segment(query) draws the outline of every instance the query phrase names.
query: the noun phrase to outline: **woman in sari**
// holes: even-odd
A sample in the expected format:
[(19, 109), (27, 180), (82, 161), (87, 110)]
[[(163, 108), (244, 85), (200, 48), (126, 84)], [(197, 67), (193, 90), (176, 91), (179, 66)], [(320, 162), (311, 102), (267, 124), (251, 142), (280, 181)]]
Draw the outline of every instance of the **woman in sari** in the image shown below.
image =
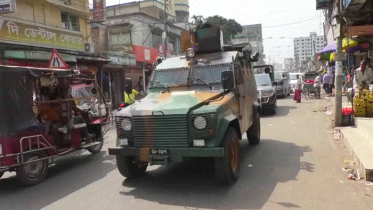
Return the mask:
[(301, 102), (302, 86), (302, 82), (299, 75), (296, 75), (297, 81), (295, 88), (294, 95), (294, 101), (296, 101), (296, 103), (300, 103)]

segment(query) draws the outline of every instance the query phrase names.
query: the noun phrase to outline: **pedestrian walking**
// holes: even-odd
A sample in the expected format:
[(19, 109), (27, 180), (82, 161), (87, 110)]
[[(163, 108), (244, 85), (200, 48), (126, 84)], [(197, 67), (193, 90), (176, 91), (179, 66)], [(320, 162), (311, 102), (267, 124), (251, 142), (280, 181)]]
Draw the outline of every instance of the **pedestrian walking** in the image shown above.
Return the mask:
[(317, 73), (317, 75), (314, 81), (315, 94), (316, 98), (317, 99), (321, 99), (321, 80), (322, 80), (321, 76)]
[(329, 85), (331, 77), (329, 73), (327, 72), (323, 77), (323, 88), (326, 94), (329, 94), (330, 90), (329, 92)]
[(334, 83), (335, 85), (335, 72), (333, 71), (330, 77), (329, 88), (329, 93), (332, 97), (333, 94), (333, 91), (335, 87)]
[(294, 101), (296, 101), (296, 103), (301, 103), (302, 86), (302, 82), (299, 75), (296, 75), (297, 81), (296, 85), (295, 86), (294, 97)]

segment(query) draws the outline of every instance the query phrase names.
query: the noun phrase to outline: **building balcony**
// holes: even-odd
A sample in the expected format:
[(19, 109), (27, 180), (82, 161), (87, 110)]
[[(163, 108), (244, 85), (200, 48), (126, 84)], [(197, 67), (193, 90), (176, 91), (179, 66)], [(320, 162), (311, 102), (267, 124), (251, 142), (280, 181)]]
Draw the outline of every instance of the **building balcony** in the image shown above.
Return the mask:
[(90, 13), (89, 2), (84, 0), (83, 1), (77, 0), (46, 0), (47, 2), (60, 9), (63, 11), (65, 11), (80, 17), (84, 17), (89, 18), (91, 14)]

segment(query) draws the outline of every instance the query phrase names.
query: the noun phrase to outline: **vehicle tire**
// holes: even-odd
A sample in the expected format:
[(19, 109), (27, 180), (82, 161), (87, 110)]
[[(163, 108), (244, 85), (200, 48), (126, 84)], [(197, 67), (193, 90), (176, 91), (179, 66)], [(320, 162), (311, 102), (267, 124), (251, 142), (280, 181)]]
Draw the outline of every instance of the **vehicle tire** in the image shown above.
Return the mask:
[[(30, 186), (35, 185), (40, 183), (46, 178), (49, 168), (49, 161), (50, 160), (46, 159), (45, 160), (37, 161), (25, 164), (22, 165), (16, 168), (17, 178), (24, 184), (28, 186)], [(48, 155), (43, 151), (38, 151), (36, 152), (32, 152), (24, 155), (24, 162), (28, 162), (34, 160), (47, 157)]]
[(95, 154), (101, 151), (101, 150), (103, 146), (103, 138), (101, 137), (99, 137), (101, 143), (95, 146), (87, 148), (87, 149), (90, 153)]
[(289, 89), (288, 92), (287, 96), (290, 96), (291, 94), (291, 89)]
[(122, 176), (129, 178), (132, 178), (141, 176), (145, 174), (146, 170), (148, 165), (140, 166), (139, 166), (137, 162), (136, 164), (135, 157), (120, 156), (116, 156), (117, 165), (118, 169)]
[(225, 184), (232, 184), (237, 180), (239, 172), (239, 139), (236, 130), (231, 126), (227, 131), (222, 142), (222, 146), (224, 150), (224, 157), (214, 158), (215, 176), (216, 180), (220, 183)]
[(269, 111), (270, 114), (272, 115), (276, 115), (277, 109), (277, 100), (274, 105), (273, 104)]
[(247, 130), (246, 135), (247, 133), (247, 138), (249, 142), (250, 145), (255, 145), (259, 143), (260, 141), (261, 128), (260, 121), (260, 117), (258, 113), (254, 117), (254, 121), (252, 126)]
[(0, 172), (0, 178), (3, 176), (4, 172)]

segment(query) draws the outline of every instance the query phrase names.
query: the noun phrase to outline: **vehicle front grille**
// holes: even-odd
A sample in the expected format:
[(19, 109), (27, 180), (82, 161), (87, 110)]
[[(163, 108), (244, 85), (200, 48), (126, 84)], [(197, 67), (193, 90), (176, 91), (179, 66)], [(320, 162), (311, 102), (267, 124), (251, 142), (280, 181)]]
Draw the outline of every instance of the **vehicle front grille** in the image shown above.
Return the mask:
[(144, 148), (183, 148), (188, 147), (188, 127), (186, 115), (157, 115), (153, 116), (135, 116), (132, 118), (133, 128), (134, 146)]
[(278, 89), (277, 91), (276, 89), (276, 94), (279, 95), (283, 94), (283, 89)]

